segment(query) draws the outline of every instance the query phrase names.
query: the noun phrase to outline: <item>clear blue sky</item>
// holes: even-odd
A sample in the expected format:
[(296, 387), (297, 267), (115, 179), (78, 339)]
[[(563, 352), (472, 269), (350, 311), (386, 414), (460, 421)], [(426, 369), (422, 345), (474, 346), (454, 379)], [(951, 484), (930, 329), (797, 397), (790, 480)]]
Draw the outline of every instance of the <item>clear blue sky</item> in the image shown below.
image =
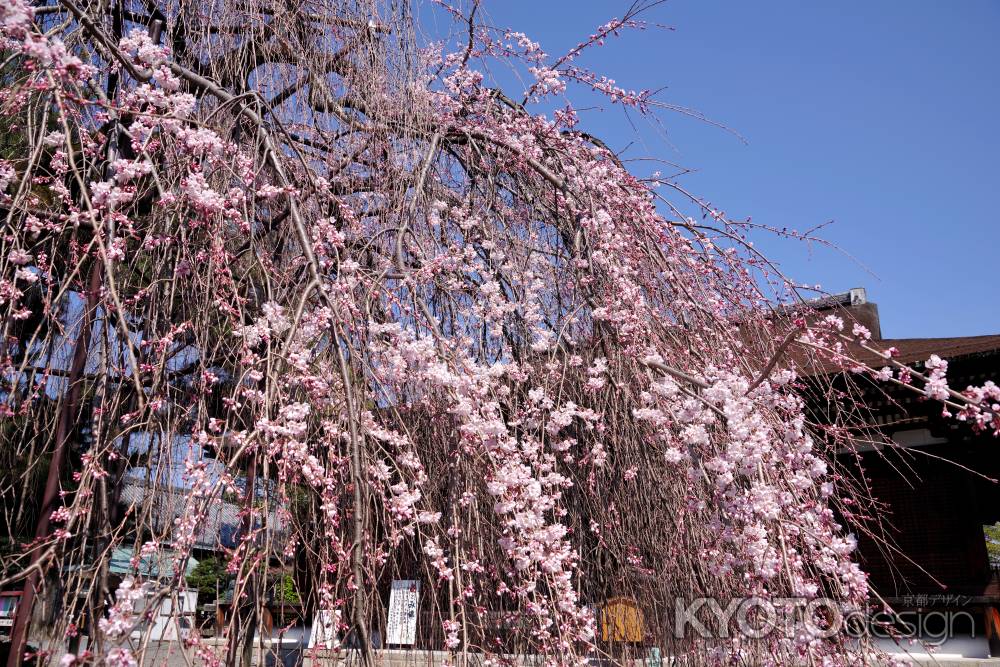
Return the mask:
[[(879, 305), (885, 337), (955, 336), (1000, 333), (1000, 218), (995, 205), (1000, 185), (1000, 0), (888, 0), (824, 3), (796, 0), (745, 2), (716, 0), (670, 0), (645, 16), (673, 29), (631, 33), (594, 51), (581, 63), (601, 70), (625, 88), (664, 88), (659, 99), (696, 109), (740, 132), (748, 144), (717, 128), (673, 114), (661, 116), (666, 134), (647, 124), (637, 124), (637, 133), (614, 107), (584, 116), (586, 127), (618, 150), (635, 141), (627, 156), (658, 156), (698, 170), (682, 182), (734, 218), (802, 230), (832, 219), (834, 223), (821, 234), (850, 254), (758, 237), (758, 241), (795, 279), (835, 292), (862, 285)], [(552, 55), (560, 55), (609, 18), (623, 14), (628, 0), (495, 0), (485, 3), (493, 23), (527, 32)]]

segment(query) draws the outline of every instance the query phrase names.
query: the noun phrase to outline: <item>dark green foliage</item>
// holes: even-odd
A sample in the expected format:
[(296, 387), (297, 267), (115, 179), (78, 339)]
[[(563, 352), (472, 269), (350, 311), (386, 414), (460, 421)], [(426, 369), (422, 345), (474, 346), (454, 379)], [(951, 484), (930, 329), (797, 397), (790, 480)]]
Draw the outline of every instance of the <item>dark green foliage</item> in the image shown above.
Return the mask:
[(231, 575), (227, 572), (225, 563), (214, 557), (202, 559), (186, 579), (188, 586), (198, 590), (198, 605), (215, 602), (217, 591), (221, 594), (225, 592), (228, 586)]
[(275, 587), (275, 594), (274, 598), (276, 603), (285, 603), (296, 604), (300, 603), (300, 598), (295, 586), (291, 573), (284, 573), (278, 581)]

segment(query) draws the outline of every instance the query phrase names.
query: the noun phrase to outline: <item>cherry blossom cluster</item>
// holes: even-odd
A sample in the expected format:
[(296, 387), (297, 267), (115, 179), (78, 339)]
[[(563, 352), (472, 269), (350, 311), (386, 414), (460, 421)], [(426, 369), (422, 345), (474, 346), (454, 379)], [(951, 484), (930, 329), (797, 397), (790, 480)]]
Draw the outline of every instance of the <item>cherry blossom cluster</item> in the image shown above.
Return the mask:
[[(923, 364), (909, 366), (897, 361), (898, 351), (894, 346), (883, 349), (871, 339), (870, 331), (855, 322), (849, 337), (844, 333), (845, 325), (841, 316), (829, 315), (807, 330), (796, 340), (805, 347), (818, 353), (820, 357), (849, 372), (866, 374), (875, 380), (908, 388), (928, 399), (941, 403), (943, 416), (968, 423), (975, 431), (988, 431), (1000, 436), (1000, 392), (994, 382), (988, 380), (981, 386), (968, 386), (963, 390), (957, 390), (948, 385), (948, 361), (933, 353)], [(859, 350), (885, 360), (885, 365), (877, 368), (859, 359)]]
[[(868, 603), (868, 580), (855, 561), (856, 538), (834, 513), (854, 499), (826, 464), (837, 448), (809, 422), (797, 378), (813, 370), (789, 361), (788, 344), (814, 351), (832, 367), (911, 387), (978, 429), (1000, 430), (1000, 390), (992, 383), (958, 392), (948, 386), (948, 362), (933, 356), (919, 371), (876, 349), (869, 330), (832, 316), (810, 325), (776, 320), (758, 274), (766, 268), (719, 209), (692, 198), (667, 204), (598, 140), (583, 132), (572, 102), (547, 117), (529, 105), (570, 95), (576, 85), (645, 114), (657, 108), (650, 91), (633, 91), (578, 64), (581, 52), (628, 28), (645, 27), (633, 14), (611, 21), (559, 59), (524, 33), (489, 28), (470, 19), (461, 44), (437, 43), (397, 57), (356, 56), (354, 46), (381, 34), (379, 25), (288, 13), (326, 33), (302, 52), (269, 41), (284, 18), (229, 5), (240, 29), (212, 30), (174, 54), (148, 27), (130, 26), (112, 41), (98, 20), (78, 25), (120, 80), (105, 98), (83, 90), (101, 87), (96, 70), (59, 41), (67, 31), (42, 32), (24, 0), (0, 6), (4, 45), (24, 57), (33, 95), (46, 95), (60, 122), (31, 136), (45, 167), (27, 175), (21, 161), (0, 161), (0, 195), (13, 224), (0, 253), (0, 305), (14, 335), (36, 318), (68, 311), (69, 292), (94, 305), (97, 358), (84, 363), (85, 413), (93, 442), (53, 518), (70, 550), (99, 488), (135, 460), (172, 467), (164, 482), (184, 493), (183, 509), (165, 532), (149, 525), (132, 568), (167, 545), (176, 552), (169, 587), (177, 588), (211, 506), (223, 495), (240, 498), (241, 537), (225, 563), (242, 591), (270, 564), (307, 563), (308, 605), (327, 612), (327, 647), (337, 651), (346, 632), (365, 632), (386, 600), (375, 600), (394, 577), (421, 578), (423, 602), (448, 651), (508, 652), (489, 612), (500, 610), (516, 619), (516, 648), (547, 655), (548, 665), (584, 664), (600, 643), (592, 606), (617, 595), (636, 599), (654, 633), (667, 626), (657, 610), (670, 597), (837, 599), (851, 607)], [(674, 647), (693, 659), (721, 664), (762, 656), (779, 663), (849, 664), (866, 648), (813, 632), (805, 621), (791, 636)], [(3, 363), (11, 397), (29, 365), (62, 342), (62, 322), (12, 345)], [(134, 604), (147, 590), (130, 577), (98, 626), (107, 639), (119, 640), (135, 626)], [(494, 86), (492, 65), (519, 67), (532, 81), (520, 102)], [(137, 664), (129, 651), (108, 648), (104, 655), (68, 656), (64, 664)], [(39, 409), (45, 378), (3, 409), (10, 418)], [(280, 67), (233, 72), (258, 37), (261, 59), (280, 53)], [(3, 97), (11, 113), (33, 114), (32, 97), (20, 89)], [(241, 38), (223, 67), (212, 59), (237, 32)], [(234, 648), (250, 626), (233, 622), (224, 634)], [(219, 665), (215, 651), (194, 642), (196, 660)], [(122, 443), (143, 432), (149, 451), (129, 451)], [(871, 367), (859, 359), (874, 351), (883, 362)], [(439, 2), (456, 21), (468, 18)]]
[(119, 640), (125, 637), (133, 630), (138, 618), (135, 609), (137, 602), (145, 598), (149, 594), (146, 586), (141, 584), (131, 577), (126, 577), (119, 586), (115, 594), (116, 598), (115, 604), (110, 608), (105, 618), (100, 619), (98, 623), (102, 632), (112, 640)]

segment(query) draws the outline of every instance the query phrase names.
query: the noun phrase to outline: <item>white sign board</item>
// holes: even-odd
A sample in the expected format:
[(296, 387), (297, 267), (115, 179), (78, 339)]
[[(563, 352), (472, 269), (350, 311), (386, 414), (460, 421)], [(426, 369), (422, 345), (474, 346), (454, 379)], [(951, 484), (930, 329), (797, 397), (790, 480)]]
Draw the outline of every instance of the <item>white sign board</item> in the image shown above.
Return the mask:
[[(160, 601), (157, 613), (151, 617), (149, 624), (143, 624), (142, 628), (134, 629), (130, 636), (133, 639), (141, 639), (148, 628), (150, 639), (156, 641), (176, 641), (186, 638), (194, 626), (198, 591), (193, 589), (182, 589), (178, 594), (178, 609), (174, 610), (173, 599), (169, 596)], [(156, 592), (150, 590), (144, 598), (140, 598), (134, 605), (134, 612), (144, 612)]]
[(316, 615), (313, 622), (308, 643), (308, 648), (331, 649), (337, 649), (340, 645), (338, 637), (338, 628), (341, 618), (341, 610), (319, 610)]
[(411, 645), (415, 644), (416, 632), (417, 614), (419, 607), (419, 596), (420, 582), (416, 580), (393, 580), (391, 588), (386, 631), (386, 644), (391, 645)]

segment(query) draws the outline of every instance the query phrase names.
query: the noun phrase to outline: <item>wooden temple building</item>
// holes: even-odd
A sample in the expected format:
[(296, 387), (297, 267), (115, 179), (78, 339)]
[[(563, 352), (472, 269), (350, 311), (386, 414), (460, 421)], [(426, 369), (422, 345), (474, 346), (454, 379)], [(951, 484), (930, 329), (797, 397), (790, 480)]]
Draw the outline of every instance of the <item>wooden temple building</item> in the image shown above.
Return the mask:
[[(897, 611), (964, 611), (963, 619), (972, 619), (971, 627), (954, 628), (954, 632), (988, 638), (992, 657), (1000, 656), (1000, 562), (990, 557), (984, 528), (1000, 521), (1000, 439), (990, 433), (976, 433), (970, 426), (942, 415), (942, 405), (911, 391), (871, 382), (852, 374), (834, 377), (834, 387), (860, 391), (867, 418), (892, 440), (888, 443), (867, 442), (861, 433), (858, 444), (838, 456), (835, 471), (863, 485), (877, 503), (868, 510), (880, 513), (881, 529), (874, 536), (858, 532), (859, 558), (876, 593)], [(863, 288), (824, 300), (820, 307), (870, 328), (874, 347), (898, 349), (898, 360), (919, 370), (932, 353), (947, 361), (949, 385), (957, 391), (992, 380), (1000, 384), (1000, 335), (942, 338), (881, 339), (877, 305), (867, 301)], [(830, 417), (828, 411), (837, 407), (814, 401), (817, 418)], [(861, 359), (877, 369), (884, 364), (874, 355)]]

